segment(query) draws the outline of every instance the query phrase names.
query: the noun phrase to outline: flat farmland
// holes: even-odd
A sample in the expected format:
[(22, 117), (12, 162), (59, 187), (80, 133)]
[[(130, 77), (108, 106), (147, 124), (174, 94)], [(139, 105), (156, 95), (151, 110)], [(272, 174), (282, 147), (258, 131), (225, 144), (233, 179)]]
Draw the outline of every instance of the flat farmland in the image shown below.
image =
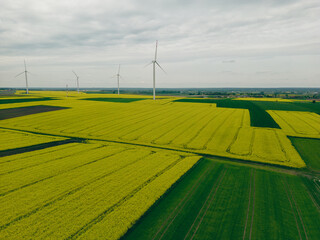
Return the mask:
[[(229, 99), (185, 99), (174, 97), (164, 97), (153, 101), (149, 96), (75, 93), (55, 92), (33, 92), (29, 98), (24, 95), (5, 98), (0, 110), (11, 115), (0, 120), (0, 239), (186, 239), (317, 239), (320, 234), (320, 194), (318, 117), (317, 105), (287, 101), (262, 101), (246, 99), (236, 101)], [(300, 111), (294, 111), (296, 105)]]
[(57, 239), (90, 238), (103, 237), (109, 239), (117, 239), (169, 188), (200, 159), (196, 155), (175, 153), (171, 151), (146, 149), (141, 147), (130, 147), (117, 144), (103, 144), (95, 142), (88, 143), (73, 143), (38, 151), (1, 158), (0, 192), (1, 210), (0, 234), (2, 239)]
[(285, 111), (278, 111), (272, 110), (274, 111), (268, 111), (272, 117), (276, 120), (286, 134), (292, 136), (307, 137), (316, 138), (320, 138), (320, 115), (312, 112)]
[(209, 154), (228, 157), (295, 167), (304, 167), (305, 164), (293, 146), (283, 130), (275, 128), (259, 128), (250, 126), (250, 115), (247, 109), (218, 108), (215, 104), (208, 103), (200, 104), (195, 103), (173, 102), (174, 99), (162, 99), (155, 102), (148, 98), (136, 100), (131, 102), (104, 101), (88, 100), (83, 97), (51, 101), (51, 104), (71, 108), (62, 110), (25, 116), (1, 121), (0, 125), (8, 128), (29, 130), (61, 136), (88, 138), (149, 145), (204, 154)]
[(44, 143), (48, 143), (57, 141), (66, 139), (62, 137), (39, 135), (24, 132), (8, 130), (4, 129), (0, 129), (0, 152), (3, 152), (7, 150), (19, 148), (27, 147), (31, 145), (36, 145)]
[[(209, 159), (204, 159), (195, 168), (176, 185), (174, 189), (152, 207), (122, 239), (234, 239), (317, 239), (320, 234), (320, 217), (319, 200), (310, 194), (311, 191), (307, 189), (301, 177), (289, 174), (272, 172), (260, 169), (251, 168), (246, 166), (229, 164)], [(312, 191), (317, 191), (315, 186), (311, 186)]]

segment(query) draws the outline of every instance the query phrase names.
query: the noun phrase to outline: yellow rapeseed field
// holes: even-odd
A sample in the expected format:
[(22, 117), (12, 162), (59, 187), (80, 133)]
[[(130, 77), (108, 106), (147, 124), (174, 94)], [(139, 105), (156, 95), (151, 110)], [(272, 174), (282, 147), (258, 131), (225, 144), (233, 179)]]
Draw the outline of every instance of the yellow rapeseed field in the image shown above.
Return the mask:
[(320, 138), (320, 117), (318, 114), (310, 112), (287, 111), (281, 111), (269, 110), (268, 112), (275, 120), (287, 135), (293, 136), (306, 137), (316, 138)]
[[(118, 96), (109, 94), (83, 94), (72, 93), (72, 97), (65, 97), (65, 92), (51, 93), (38, 92), (33, 94), (43, 97), (47, 95), (59, 97), (57, 100), (43, 101), (41, 104), (71, 108), (62, 110), (36, 114), (12, 119), (2, 120), (0, 125), (20, 129), (30, 130), (62, 136), (80, 137), (85, 138), (107, 140), (164, 147), (179, 150), (183, 150), (241, 159), (297, 167), (305, 167), (304, 163), (286, 136), (286, 132), (276, 129), (254, 128), (250, 126), (250, 118), (248, 110), (242, 109), (217, 108), (215, 104), (205, 103), (205, 104), (173, 102), (176, 98), (165, 98), (154, 101), (149, 97), (128, 95), (122, 95)], [(139, 100), (127, 103), (110, 101), (110, 99), (120, 99), (139, 98)], [(40, 104), (36, 102), (11, 104), (10, 107), (17, 106), (35, 105)], [(104, 97), (105, 101), (84, 100), (87, 98), (100, 99)]]
[(92, 235), (96, 237), (102, 234), (109, 239), (117, 239), (174, 183), (199, 160), (198, 156), (170, 151), (118, 144), (93, 142), (83, 143), (73, 143), (46, 149), (1, 158), (0, 190), (1, 204), (0, 233), (1, 239), (64, 239), (75, 236), (92, 239)]

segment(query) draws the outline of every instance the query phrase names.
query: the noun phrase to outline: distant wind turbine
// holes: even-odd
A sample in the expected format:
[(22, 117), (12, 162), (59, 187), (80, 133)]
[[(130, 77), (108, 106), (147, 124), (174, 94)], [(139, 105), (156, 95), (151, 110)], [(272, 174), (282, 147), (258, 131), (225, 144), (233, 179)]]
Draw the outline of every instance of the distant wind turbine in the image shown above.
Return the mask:
[(73, 71), (72, 71), (75, 75), (77, 79), (77, 90), (79, 94), (79, 76)]
[(119, 85), (119, 79), (122, 78), (120, 74), (120, 65), (119, 63), (118, 72), (114, 77), (117, 77), (118, 93), (118, 95), (120, 95), (120, 91), (119, 88), (120, 90)]
[(153, 61), (150, 61), (152, 62), (147, 65), (147, 66), (151, 64), (153, 64), (153, 100), (155, 100), (155, 68), (156, 66), (155, 67), (156, 63), (160, 69), (164, 72), (166, 73), (165, 71), (160, 65), (157, 61), (157, 53), (158, 41), (156, 41), (155, 57)]
[(25, 74), (26, 84), (26, 94), (29, 94), (28, 85), (28, 81), (27, 74), (31, 72), (27, 71), (26, 65), (26, 61), (24, 60), (25, 71), (22, 72), (15, 76), (16, 77), (17, 77), (22, 74), (24, 73)]

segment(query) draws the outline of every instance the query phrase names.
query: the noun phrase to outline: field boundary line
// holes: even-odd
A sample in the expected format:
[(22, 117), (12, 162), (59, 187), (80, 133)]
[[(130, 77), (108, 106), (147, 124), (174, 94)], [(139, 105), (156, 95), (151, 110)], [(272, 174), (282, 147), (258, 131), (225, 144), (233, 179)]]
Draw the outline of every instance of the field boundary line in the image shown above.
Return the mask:
[(157, 178), (167, 171), (171, 169), (175, 166), (180, 162), (184, 160), (186, 158), (183, 156), (179, 156), (179, 159), (170, 164), (166, 167), (158, 172), (134, 189), (129, 193), (111, 206), (109, 207), (99, 214), (94, 218), (85, 224), (79, 229), (75, 232), (66, 238), (67, 239), (74, 239), (80, 236), (86, 232), (96, 224), (102, 221), (109, 213), (113, 212), (116, 208), (120, 206), (133, 197), (134, 197), (135, 194), (148, 185), (152, 182)]
[[(200, 183), (203, 178), (207, 173), (209, 170), (208, 168), (206, 171), (202, 173), (197, 182), (193, 184), (192, 188), (191, 188), (180, 202), (160, 227), (156, 234), (152, 239), (153, 240), (155, 240), (157, 236), (165, 225), (169, 220), (172, 216), (174, 214), (175, 214), (174, 217), (167, 226), (162, 234), (159, 239), (159, 240), (162, 239), (162, 238), (167, 231), (169, 227), (170, 227), (172, 223), (182, 210), (192, 195), (198, 188)], [(182, 205), (180, 209), (179, 208), (182, 203)], [(179, 210), (177, 213), (175, 212), (178, 210)], [(185, 200), (187, 201), (184, 201)]]
[(90, 138), (77, 137), (64, 135), (45, 133), (26, 130), (3, 127), (0, 126), (0, 129), (5, 129), (31, 133), (40, 135), (51, 136), (62, 137), (74, 139), (85, 142), (88, 141), (95, 141), (113, 143), (120, 144), (124, 144), (133, 146), (137, 146), (150, 148), (166, 150), (184, 153), (193, 154), (204, 157), (211, 158), (216, 158), (222, 160), (227, 160), (232, 163), (233, 162), (241, 163), (251, 165), (255, 165), (268, 167), (272, 167), (289, 171), (291, 171), (296, 175), (298, 174), (297, 170), (301, 169), (297, 168), (278, 164), (273, 163), (261, 162), (252, 160), (248, 160), (240, 158), (230, 157), (226, 156), (207, 153), (203, 153), (192, 150), (194, 149), (177, 148), (171, 147), (173, 148), (156, 145), (139, 143), (127, 141), (121, 141), (108, 139)]
[[(61, 194), (56, 198), (48, 202), (43, 205), (36, 208), (29, 212), (14, 219), (8, 223), (4, 224), (5, 225), (0, 226), (0, 230), (4, 230), (5, 229), (14, 223), (30, 216), (47, 207), (50, 206), (55, 203), (62, 200), (66, 197), (77, 192), (93, 183), (111, 175), (131, 165), (136, 163), (141, 160), (155, 153), (156, 152), (150, 152), (152, 153), (142, 157), (141, 157), (130, 163), (112, 171), (97, 177), (85, 182), (82, 184)], [(119, 152), (121, 153), (125, 151), (126, 150)]]
[[(187, 239), (187, 238), (196, 222), (196, 221), (200, 215), (202, 211), (206, 205), (208, 201), (209, 201), (209, 202), (207, 209), (210, 205), (211, 201), (210, 202), (209, 199), (211, 198), (211, 194), (212, 194), (214, 189), (216, 189), (216, 190), (213, 196), (212, 195), (212, 199), (214, 199), (214, 196), (217, 190), (217, 188), (219, 188), (221, 181), (223, 178), (227, 170), (225, 168), (223, 172), (224, 173), (220, 173), (218, 178), (217, 181), (214, 182), (212, 187), (206, 199), (198, 213), (193, 223), (189, 229), (187, 233), (184, 238), (184, 240)], [(198, 230), (196, 230), (192, 236), (191, 240), (193, 238), (195, 233)], [(205, 210), (205, 213), (202, 215), (204, 216), (206, 212)], [(200, 223), (201, 225), (201, 221), (200, 219)], [(199, 223), (198, 226), (199, 228)]]

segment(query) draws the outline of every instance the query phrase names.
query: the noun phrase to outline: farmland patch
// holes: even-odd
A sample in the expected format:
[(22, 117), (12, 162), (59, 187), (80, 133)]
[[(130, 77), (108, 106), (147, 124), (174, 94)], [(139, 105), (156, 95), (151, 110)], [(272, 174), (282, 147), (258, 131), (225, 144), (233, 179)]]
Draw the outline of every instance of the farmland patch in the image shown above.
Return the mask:
[(129, 103), (142, 100), (146, 100), (146, 98), (86, 98), (81, 100), (85, 100), (98, 101), (106, 102), (123, 103)]
[(29, 115), (46, 112), (55, 111), (59, 110), (68, 109), (67, 107), (50, 106), (42, 105), (36, 105), (38, 106), (33, 106), (14, 108), (4, 109), (0, 109), (0, 120), (8, 119), (13, 118)]
[(72, 143), (68, 146), (56, 146), (54, 150), (39, 150), (39, 155), (30, 152), (14, 156), (3, 157), (0, 177), (1, 205), (0, 233), (3, 238), (20, 239), (36, 238), (67, 239), (75, 238), (94, 239), (106, 238), (111, 239), (118, 239), (163, 193), (198, 161), (200, 157), (190, 154), (139, 147), (135, 147), (119, 144), (104, 144), (93, 142), (85, 143)]
[(299, 153), (304, 161), (306, 162), (307, 166), (308, 167), (315, 170), (320, 171), (320, 139), (301, 138), (293, 137), (289, 137), (292, 143)]
[(156, 240), (165, 239), (296, 239), (301, 233), (301, 239), (317, 239), (320, 233), (318, 226), (320, 222), (320, 214), (303, 181), (300, 177), (237, 165), (223, 163), (205, 159), (176, 184), (175, 188), (160, 199), (121, 239), (152, 239)]
[(250, 101), (234, 101), (230, 99), (197, 99), (187, 98), (185, 99), (179, 99), (175, 101), (178, 102), (187, 102), (208, 103), (216, 103), (217, 107), (224, 108), (231, 108), (248, 109), (250, 113), (250, 125), (254, 127), (280, 128), (279, 126), (265, 110), (261, 108), (257, 105)]
[(0, 104), (8, 104), (17, 103), (30, 102), (47, 101), (52, 100), (56, 100), (57, 98), (50, 97), (34, 98), (24, 98), (20, 97), (22, 98), (3, 98), (1, 99), (0, 97)]

